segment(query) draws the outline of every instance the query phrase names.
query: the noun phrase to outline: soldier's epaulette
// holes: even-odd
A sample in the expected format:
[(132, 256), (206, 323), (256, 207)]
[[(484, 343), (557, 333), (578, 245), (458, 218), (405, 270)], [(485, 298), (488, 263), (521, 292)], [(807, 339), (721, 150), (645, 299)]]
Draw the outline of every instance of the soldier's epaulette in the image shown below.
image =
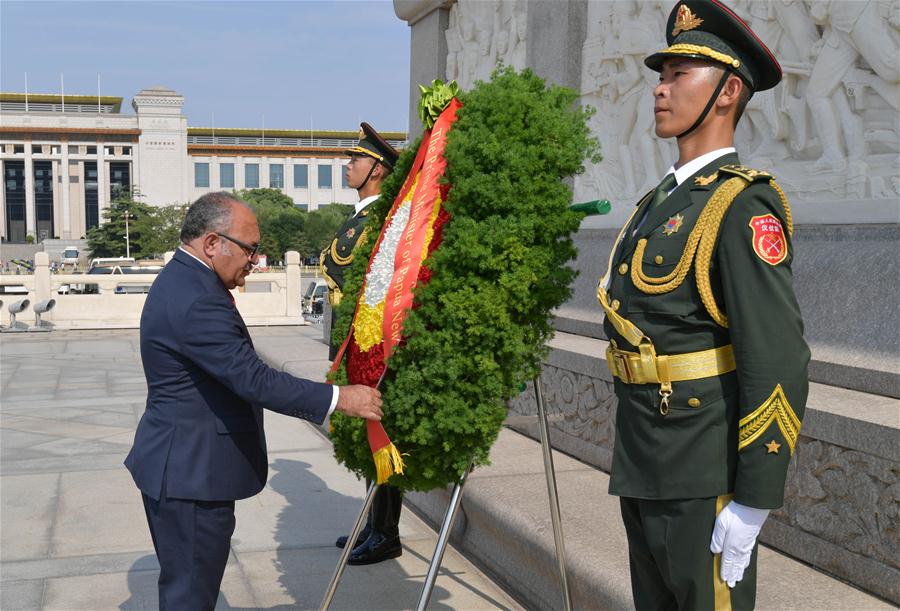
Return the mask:
[(718, 171), (738, 176), (750, 182), (764, 181), (768, 182), (774, 178), (772, 175), (766, 172), (749, 168), (745, 166), (736, 164), (721, 166)]

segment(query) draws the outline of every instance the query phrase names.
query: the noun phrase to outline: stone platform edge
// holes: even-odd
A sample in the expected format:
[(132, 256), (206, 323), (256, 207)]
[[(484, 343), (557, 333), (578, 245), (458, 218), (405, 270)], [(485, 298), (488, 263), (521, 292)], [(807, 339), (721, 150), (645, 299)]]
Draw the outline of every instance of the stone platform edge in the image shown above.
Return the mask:
[[(812, 382), (800, 439), (789, 469), (784, 507), (772, 513), (759, 539), (767, 545), (875, 595), (900, 605), (900, 552), (895, 541), (900, 525), (894, 495), (900, 481), (900, 400)], [(616, 405), (611, 376), (603, 359), (607, 341), (558, 332), (550, 344), (551, 350), (544, 363), (541, 382), (549, 418), (552, 447), (608, 473), (611, 467)], [(520, 416), (509, 420), (510, 428), (539, 440), (533, 389), (529, 383), (527, 391), (511, 402), (511, 412)]]

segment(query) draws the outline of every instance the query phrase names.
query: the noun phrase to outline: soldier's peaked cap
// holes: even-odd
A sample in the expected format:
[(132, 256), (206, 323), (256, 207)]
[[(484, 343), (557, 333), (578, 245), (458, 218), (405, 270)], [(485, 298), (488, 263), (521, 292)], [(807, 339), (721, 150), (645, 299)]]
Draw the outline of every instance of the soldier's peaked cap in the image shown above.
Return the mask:
[(381, 162), (392, 169), (400, 153), (390, 145), (390, 144), (367, 123), (363, 122), (360, 126), (359, 139), (358, 143), (353, 147), (344, 151), (345, 154), (351, 156), (362, 155), (369, 156)]
[(667, 21), (666, 37), (669, 47), (646, 58), (644, 63), (652, 69), (659, 72), (665, 59), (675, 56), (699, 58), (721, 64), (735, 72), (755, 91), (763, 91), (775, 87), (782, 79), (782, 69), (773, 54), (740, 17), (718, 0), (682, 0), (675, 5)]

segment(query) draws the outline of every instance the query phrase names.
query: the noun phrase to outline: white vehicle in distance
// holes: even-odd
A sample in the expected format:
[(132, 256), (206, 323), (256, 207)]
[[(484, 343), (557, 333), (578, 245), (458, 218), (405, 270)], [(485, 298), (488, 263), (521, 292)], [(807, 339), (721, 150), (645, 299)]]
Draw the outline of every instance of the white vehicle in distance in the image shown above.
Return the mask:
[[(163, 265), (126, 265), (109, 264), (93, 266), (85, 276), (108, 275), (156, 275), (163, 269)], [(114, 290), (114, 294), (147, 293), (152, 283), (128, 281), (118, 282)], [(98, 294), (103, 292), (97, 283), (90, 283), (87, 278), (85, 284), (72, 285), (72, 291), (84, 294)]]
[(77, 265), (79, 258), (79, 252), (77, 248), (73, 246), (69, 246), (64, 249), (61, 258), (60, 263), (63, 265)]
[(327, 297), (328, 292), (328, 288), (324, 279), (320, 278), (316, 278), (308, 285), (305, 293), (301, 298), (302, 313), (314, 317), (319, 317), (323, 315), (324, 309), (324, 302)]
[(127, 266), (133, 266), (137, 264), (133, 257), (108, 257), (106, 258), (95, 258), (90, 261), (89, 270), (98, 267)]

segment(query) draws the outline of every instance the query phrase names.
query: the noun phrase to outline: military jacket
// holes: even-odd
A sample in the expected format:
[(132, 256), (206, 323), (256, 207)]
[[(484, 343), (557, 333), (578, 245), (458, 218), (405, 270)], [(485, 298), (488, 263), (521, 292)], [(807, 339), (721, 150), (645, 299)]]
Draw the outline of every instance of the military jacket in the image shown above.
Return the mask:
[[(792, 284), (791, 222), (788, 205), (767, 175), (741, 167), (734, 153), (716, 159), (680, 185), (639, 224), (650, 195), (642, 199), (613, 254), (608, 296), (612, 308), (650, 337), (658, 355), (684, 354), (732, 345), (736, 370), (710, 377), (673, 383), (667, 415), (660, 413), (660, 384), (628, 384), (614, 377), (618, 406), (610, 492), (617, 495), (648, 499), (706, 498), (734, 492), (736, 502), (759, 508), (778, 508), (782, 503), (787, 467), (797, 440), (808, 392), (807, 369), (810, 353), (802, 336), (803, 326)], [(698, 269), (696, 261), (676, 287), (656, 293), (643, 278), (661, 279), (676, 272), (690, 237), (712, 196), (728, 180), (743, 175), (746, 185), (726, 210), (710, 253), (707, 246), (708, 291), (721, 318), (718, 323), (703, 299), (697, 281)], [(620, 350), (637, 351), (606, 318), (604, 325), (607, 336)]]
[(320, 267), (331, 292), (342, 290), (344, 283), (344, 273), (346, 269), (353, 261), (353, 252), (360, 238), (366, 230), (365, 226), (368, 220), (370, 205), (347, 220), (338, 230), (330, 245), (322, 253), (320, 259)]

